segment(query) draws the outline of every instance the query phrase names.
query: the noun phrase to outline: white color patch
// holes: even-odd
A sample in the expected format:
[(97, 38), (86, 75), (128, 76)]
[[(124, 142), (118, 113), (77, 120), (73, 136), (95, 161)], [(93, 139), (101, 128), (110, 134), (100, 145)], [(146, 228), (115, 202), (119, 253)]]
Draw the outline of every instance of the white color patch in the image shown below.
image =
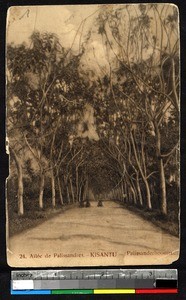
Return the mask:
[(32, 280), (13, 280), (12, 287), (13, 290), (33, 290), (34, 288), (34, 281)]

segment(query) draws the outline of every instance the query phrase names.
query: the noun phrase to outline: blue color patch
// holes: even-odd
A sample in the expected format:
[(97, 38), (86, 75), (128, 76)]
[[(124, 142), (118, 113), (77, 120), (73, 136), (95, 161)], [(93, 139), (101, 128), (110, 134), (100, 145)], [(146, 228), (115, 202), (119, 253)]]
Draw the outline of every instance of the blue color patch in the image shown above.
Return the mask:
[(24, 290), (26, 291), (22, 290), (11, 290), (11, 295), (36, 295), (40, 294), (47, 295), (51, 294), (51, 290)]

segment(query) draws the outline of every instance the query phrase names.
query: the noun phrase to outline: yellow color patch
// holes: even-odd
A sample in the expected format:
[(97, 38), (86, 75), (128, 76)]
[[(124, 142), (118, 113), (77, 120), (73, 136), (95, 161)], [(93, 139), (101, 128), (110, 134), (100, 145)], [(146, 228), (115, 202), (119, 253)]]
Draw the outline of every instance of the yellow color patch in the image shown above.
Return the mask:
[(94, 294), (135, 294), (135, 289), (95, 289), (94, 292)]

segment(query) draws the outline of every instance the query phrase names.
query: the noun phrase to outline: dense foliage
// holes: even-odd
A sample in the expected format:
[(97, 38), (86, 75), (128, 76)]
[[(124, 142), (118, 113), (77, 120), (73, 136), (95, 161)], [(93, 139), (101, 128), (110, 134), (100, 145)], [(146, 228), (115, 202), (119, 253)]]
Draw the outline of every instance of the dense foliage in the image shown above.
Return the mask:
[[(23, 215), (30, 205), (42, 209), (49, 205), (48, 199), (51, 199), (51, 207), (78, 202), (82, 203), (86, 200), (105, 198), (116, 199), (124, 203), (150, 210), (156, 210), (169, 217), (173, 221), (177, 222), (179, 187), (178, 161), (179, 131), (179, 47), (177, 27), (177, 11), (173, 6), (170, 12), (165, 6), (140, 5), (134, 11), (130, 5), (101, 9), (95, 20), (94, 30), (90, 35), (93, 39), (96, 31), (97, 37), (101, 37), (108, 66), (101, 70), (97, 74), (81, 68), (88, 47), (89, 39), (84, 44), (79, 54), (74, 54), (72, 49), (66, 49), (61, 45), (57, 36), (52, 33), (34, 32), (31, 37), (31, 46), (22, 45), (16, 46), (11, 44), (7, 46), (7, 125), (11, 159), (10, 163), (11, 175), (9, 182), (13, 192), (8, 189), (8, 200), (19, 215)], [(15, 205), (16, 197), (18, 202), (18, 211)]]

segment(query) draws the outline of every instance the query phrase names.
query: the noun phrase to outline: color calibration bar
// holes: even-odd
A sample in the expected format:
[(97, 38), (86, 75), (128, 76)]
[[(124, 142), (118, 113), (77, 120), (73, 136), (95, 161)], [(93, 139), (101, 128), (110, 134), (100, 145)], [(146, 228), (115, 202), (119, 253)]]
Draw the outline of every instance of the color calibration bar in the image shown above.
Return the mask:
[(11, 271), (11, 295), (17, 295), (60, 294), (174, 294), (178, 293), (177, 284), (178, 275), (176, 269), (107, 269), (92, 269), (76, 270), (70, 269), (72, 270), (29, 270)]
[(178, 289), (105, 289), (85, 290), (77, 290), (71, 289), (73, 290), (15, 290), (17, 291), (11, 290), (11, 295), (37, 295), (41, 294), (45, 295), (64, 294), (62, 295), (69, 294), (176, 294), (178, 293)]

